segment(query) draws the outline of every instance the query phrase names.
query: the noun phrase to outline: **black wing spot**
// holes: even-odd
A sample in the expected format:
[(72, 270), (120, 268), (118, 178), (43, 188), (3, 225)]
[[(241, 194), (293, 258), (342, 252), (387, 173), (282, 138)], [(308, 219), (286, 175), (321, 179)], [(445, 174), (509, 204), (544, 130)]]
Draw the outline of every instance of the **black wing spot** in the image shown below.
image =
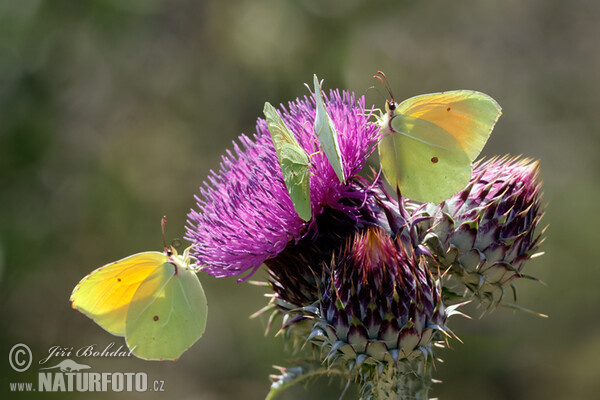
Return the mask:
[(439, 162), (439, 161), (438, 157), (435, 157), (435, 156), (431, 158), (431, 162), (434, 163), (434, 164)]
[(153, 318), (153, 321), (158, 321), (159, 320), (159, 316), (157, 315), (156, 314)]
[(447, 112), (450, 112), (451, 111), (451, 107), (448, 107), (447, 110)]

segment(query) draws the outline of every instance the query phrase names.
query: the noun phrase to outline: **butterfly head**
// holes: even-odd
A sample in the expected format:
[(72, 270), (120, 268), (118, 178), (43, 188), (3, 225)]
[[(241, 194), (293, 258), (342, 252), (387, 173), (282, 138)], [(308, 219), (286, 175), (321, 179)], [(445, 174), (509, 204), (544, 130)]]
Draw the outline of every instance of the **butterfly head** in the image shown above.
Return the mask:
[(175, 266), (175, 274), (178, 274), (179, 269), (197, 271), (200, 269), (198, 261), (195, 257), (190, 255), (190, 251), (193, 245), (185, 249), (182, 255), (179, 255), (175, 247), (179, 247), (181, 243), (178, 239), (174, 239), (168, 247), (166, 243), (165, 234), (166, 216), (161, 219), (162, 236), (164, 249), (163, 254), (168, 258), (168, 262)]
[(385, 109), (386, 109), (386, 113), (391, 114), (393, 114), (394, 110), (396, 109), (397, 105), (393, 98), (390, 100), (386, 100), (386, 104)]
[(168, 258), (168, 262), (172, 264), (177, 268), (175, 274), (177, 274), (178, 269), (189, 270), (196, 272), (201, 268), (198, 264), (198, 260), (193, 256), (189, 254), (192, 246), (190, 246), (184, 250), (183, 254), (179, 255), (174, 247), (170, 246), (169, 248), (165, 249), (164, 253)]

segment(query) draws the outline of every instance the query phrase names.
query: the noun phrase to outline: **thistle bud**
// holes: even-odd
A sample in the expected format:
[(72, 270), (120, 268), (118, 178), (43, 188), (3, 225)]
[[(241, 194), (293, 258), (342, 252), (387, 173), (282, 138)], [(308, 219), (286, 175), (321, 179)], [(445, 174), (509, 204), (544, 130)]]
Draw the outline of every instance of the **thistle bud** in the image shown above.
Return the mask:
[(541, 187), (538, 162), (527, 159), (502, 157), (492, 159), (475, 166), (472, 180), (465, 190), (437, 206), (428, 205), (425, 209), (433, 218), (429, 221), (430, 227), (424, 234), (423, 242), (440, 264), (431, 266), (442, 271), (448, 269), (449, 274), (460, 281), (474, 296), (496, 305), (502, 300), (507, 288), (516, 279), (530, 276), (523, 274), (523, 267), (526, 261), (534, 256), (539, 246), (543, 232), (536, 234), (536, 229), (543, 214), (541, 203)]

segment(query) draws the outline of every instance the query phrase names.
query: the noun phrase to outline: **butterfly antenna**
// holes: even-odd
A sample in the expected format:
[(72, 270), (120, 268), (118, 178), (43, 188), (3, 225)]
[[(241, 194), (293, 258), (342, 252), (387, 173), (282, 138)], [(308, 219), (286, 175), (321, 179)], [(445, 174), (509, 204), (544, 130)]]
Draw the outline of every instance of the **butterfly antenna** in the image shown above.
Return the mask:
[[(314, 94), (309, 84), (308, 83), (304, 83), (304, 85), (308, 90), (311, 94), (312, 95), (316, 94), (315, 92)], [(320, 90), (322, 91), (322, 84), (324, 80), (325, 79), (320, 79), (322, 80), (318, 82)]]
[(379, 95), (385, 99), (385, 97), (381, 92), (376, 86), (370, 86), (364, 91), (363, 96), (366, 96), (369, 92), (371, 90), (375, 90)]
[(165, 253), (170, 256), (171, 254), (172, 253), (170, 248), (168, 247), (167, 247), (165, 235), (165, 228), (167, 221), (166, 216), (163, 216), (161, 220), (161, 223), (162, 239)]
[(308, 89), (309, 93), (311, 93), (312, 96), (314, 94), (311, 89), (308, 83), (304, 83), (304, 86)]
[(382, 71), (377, 71), (377, 74), (373, 76), (376, 80), (377, 79), (382, 82), (382, 83), (388, 92), (390, 96), (392, 103), (395, 103), (394, 97), (386, 76)]

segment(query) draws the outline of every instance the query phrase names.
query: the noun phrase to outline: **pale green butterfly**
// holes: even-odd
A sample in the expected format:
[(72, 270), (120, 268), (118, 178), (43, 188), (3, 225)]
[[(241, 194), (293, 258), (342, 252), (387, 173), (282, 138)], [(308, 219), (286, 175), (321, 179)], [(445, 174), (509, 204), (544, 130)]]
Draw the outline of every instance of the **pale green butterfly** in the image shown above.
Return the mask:
[(125, 337), (127, 345), (135, 356), (149, 360), (175, 360), (201, 337), (205, 330), (207, 317), (207, 300), (188, 249), (180, 257), (172, 247), (166, 248), (163, 253), (154, 251), (139, 253), (96, 269), (80, 281), (73, 291), (70, 299), (73, 308), (79, 310), (111, 334)]
[(327, 112), (324, 104), (323, 97), (318, 79), (314, 74), (314, 88), (316, 103), (316, 113), (314, 129), (319, 139), (320, 144), (328, 160), (340, 181), (345, 184), (346, 178), (344, 174), (343, 165), (338, 139), (338, 133), (332, 120)]
[(310, 190), (310, 161), (309, 157), (297, 141), (294, 136), (281, 117), (270, 103), (266, 102), (263, 110), (278, 158), (283, 176), (284, 182), (292, 201), (295, 210), (300, 217), (305, 221), (309, 221), (312, 217)]
[[(416, 96), (404, 101), (398, 105), (392, 100), (386, 102), (386, 112), (378, 118), (381, 129), (382, 138), (378, 146), (380, 161), (385, 177), (392, 186), (399, 189), (402, 196), (422, 202), (439, 203), (454, 195), (467, 185), (471, 177), (472, 163), (479, 154), (486, 143), (494, 126), (501, 114), (501, 108), (493, 98), (481, 92), (466, 90), (457, 90)], [(392, 96), (383, 72), (378, 72), (380, 76), (374, 76), (383, 82)]]

